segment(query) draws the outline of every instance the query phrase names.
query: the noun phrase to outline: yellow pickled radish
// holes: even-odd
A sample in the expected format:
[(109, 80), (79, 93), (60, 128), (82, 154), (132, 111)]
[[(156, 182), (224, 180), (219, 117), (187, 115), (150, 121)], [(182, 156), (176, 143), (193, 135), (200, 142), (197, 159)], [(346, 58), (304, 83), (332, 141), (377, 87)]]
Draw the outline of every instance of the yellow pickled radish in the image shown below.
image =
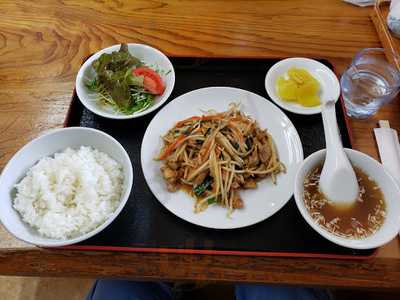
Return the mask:
[(296, 101), (297, 97), (296, 90), (297, 92), (297, 85), (293, 81), (284, 79), (283, 77), (279, 77), (277, 81), (277, 91), (279, 95), (283, 100), (288, 101)]
[(297, 68), (292, 67), (287, 72), (287, 79), (284, 75), (279, 77), (276, 83), (276, 89), (279, 96), (282, 100), (296, 102), (301, 105), (308, 107), (316, 106), (320, 104), (319, 92), (320, 88), (319, 82), (305, 69)]
[(298, 103), (303, 106), (310, 107), (316, 106), (320, 104), (320, 99), (317, 95), (313, 95), (311, 96), (301, 97), (301, 95), (298, 99)]
[(309, 81), (310, 80), (314, 79), (310, 73), (307, 70), (299, 68), (293, 68), (295, 67), (291, 68), (287, 71), (289, 78), (295, 81), (299, 84), (303, 84)]
[(300, 97), (304, 97), (303, 98), (308, 96), (317, 95), (319, 91), (319, 86), (316, 82), (311, 80), (311, 81), (306, 82), (303, 84), (298, 86), (297, 88), (297, 92), (298, 98)]

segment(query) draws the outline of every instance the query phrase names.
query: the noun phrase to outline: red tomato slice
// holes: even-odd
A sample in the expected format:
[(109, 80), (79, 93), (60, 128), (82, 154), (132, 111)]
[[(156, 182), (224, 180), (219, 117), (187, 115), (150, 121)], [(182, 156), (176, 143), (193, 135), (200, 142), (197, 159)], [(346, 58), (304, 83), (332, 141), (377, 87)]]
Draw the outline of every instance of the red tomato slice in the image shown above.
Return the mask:
[(144, 83), (144, 88), (151, 93), (157, 95), (162, 95), (165, 89), (165, 86), (162, 80), (162, 79), (158, 73), (151, 69), (146, 67), (140, 67), (133, 70), (132, 73), (137, 76), (144, 76), (143, 85)]

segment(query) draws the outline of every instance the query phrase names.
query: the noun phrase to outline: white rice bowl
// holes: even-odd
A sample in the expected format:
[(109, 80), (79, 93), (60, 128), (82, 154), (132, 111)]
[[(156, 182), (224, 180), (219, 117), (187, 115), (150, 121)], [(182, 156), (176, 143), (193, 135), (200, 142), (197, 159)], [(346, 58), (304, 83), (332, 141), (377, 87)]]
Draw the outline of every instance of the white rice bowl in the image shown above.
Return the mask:
[(50, 157), (43, 158), (29, 170), (26, 175), (16, 186), (16, 196), (13, 201), (13, 207), (21, 216), (23, 220), (38, 231), (42, 236), (62, 240), (78, 237), (93, 230), (105, 222), (116, 210), (120, 204), (124, 178), (122, 166), (106, 154), (90, 147), (82, 146), (78, 149), (69, 148)]

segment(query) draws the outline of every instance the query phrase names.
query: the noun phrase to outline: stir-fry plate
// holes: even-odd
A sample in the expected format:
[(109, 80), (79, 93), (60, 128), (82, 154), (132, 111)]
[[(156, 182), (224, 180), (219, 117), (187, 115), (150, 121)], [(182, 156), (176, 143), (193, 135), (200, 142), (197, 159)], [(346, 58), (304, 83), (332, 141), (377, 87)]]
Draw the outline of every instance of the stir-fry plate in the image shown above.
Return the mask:
[[(148, 185), (155, 196), (165, 208), (177, 216), (191, 223), (210, 228), (221, 229), (230, 229), (248, 226), (262, 221), (270, 217), (282, 208), (292, 196), (296, 171), (303, 159), (303, 150), (299, 136), (294, 126), (287, 116), (277, 107), (265, 98), (251, 92), (240, 89), (227, 87), (210, 87), (192, 91), (178, 97), (165, 106), (153, 119), (146, 130), (142, 143), (141, 154), (141, 160), (144, 176)], [(162, 163), (153, 159), (159, 154), (163, 144), (161, 137), (180, 120), (196, 115), (202, 115), (204, 111), (213, 110), (220, 112), (228, 110), (230, 103), (240, 103), (240, 110), (257, 121), (260, 127), (267, 130), (272, 136), (275, 143), (280, 160), (286, 166), (286, 173), (277, 174), (277, 183), (273, 184), (270, 177), (259, 181), (256, 189), (246, 190), (241, 190), (240, 195), (244, 203), (244, 208), (235, 210), (229, 217), (227, 208), (216, 205), (209, 206), (206, 210), (199, 213), (194, 212), (194, 199), (182, 190), (172, 193), (168, 191), (160, 170)]]

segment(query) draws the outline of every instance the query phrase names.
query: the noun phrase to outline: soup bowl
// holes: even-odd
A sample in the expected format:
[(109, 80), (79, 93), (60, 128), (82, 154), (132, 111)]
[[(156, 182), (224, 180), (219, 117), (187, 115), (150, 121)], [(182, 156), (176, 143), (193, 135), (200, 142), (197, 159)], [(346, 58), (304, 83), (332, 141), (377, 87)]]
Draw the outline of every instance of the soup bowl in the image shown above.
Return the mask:
[(372, 179), (380, 188), (384, 196), (384, 200), (386, 205), (386, 214), (385, 219), (381, 227), (373, 234), (365, 238), (358, 239), (346, 238), (338, 236), (328, 231), (314, 220), (307, 209), (303, 198), (304, 186), (304, 179), (313, 169), (324, 162), (326, 153), (326, 148), (312, 154), (305, 159), (299, 169), (296, 175), (295, 182), (294, 193), (296, 204), (301, 214), (307, 223), (317, 232), (322, 236), (332, 242), (341, 246), (354, 249), (372, 249), (383, 245), (389, 242), (399, 233), (400, 227), (400, 190), (399, 186), (395, 180), (381, 164), (366, 154), (350, 149), (344, 149), (353, 166), (358, 167)]

